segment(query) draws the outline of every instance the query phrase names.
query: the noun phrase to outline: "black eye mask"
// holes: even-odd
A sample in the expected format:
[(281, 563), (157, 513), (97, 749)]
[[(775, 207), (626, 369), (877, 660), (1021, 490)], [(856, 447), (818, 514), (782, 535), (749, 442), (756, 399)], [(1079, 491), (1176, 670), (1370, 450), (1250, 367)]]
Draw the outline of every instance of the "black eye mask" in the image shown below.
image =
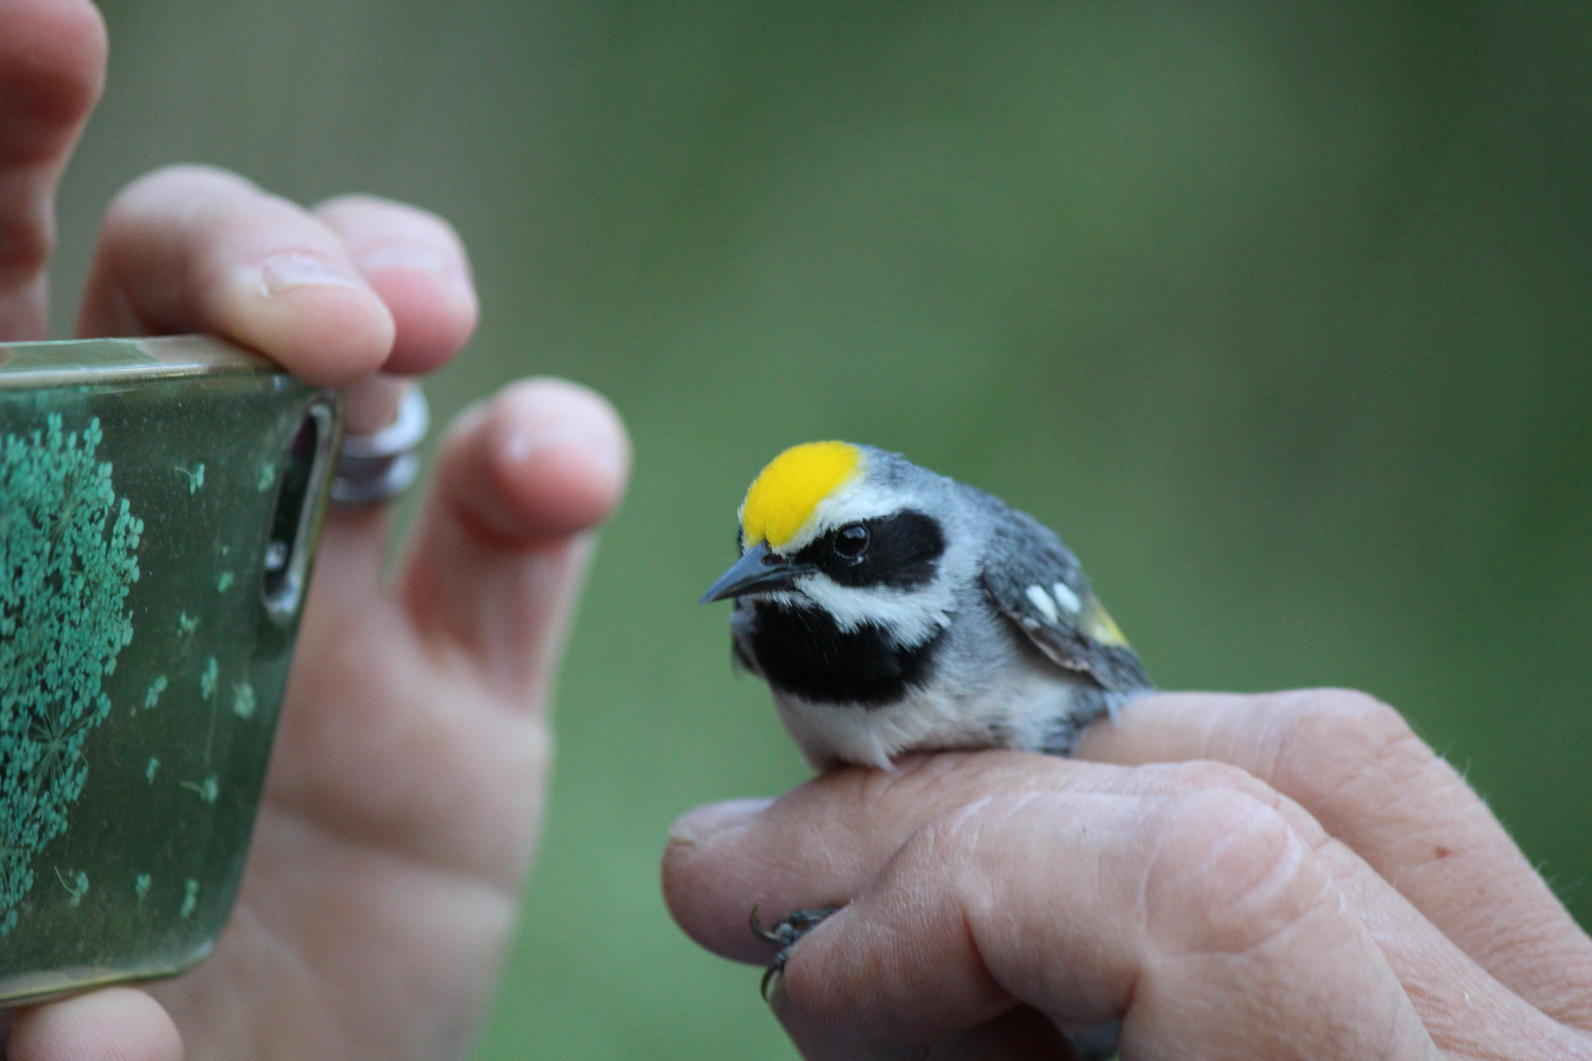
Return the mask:
[(945, 548), (945, 537), (938, 520), (924, 513), (909, 509), (887, 516), (845, 525), (822, 536), (802, 549), (793, 560), (816, 567), (838, 584), (855, 587), (881, 586), (899, 589), (913, 589), (932, 581)]

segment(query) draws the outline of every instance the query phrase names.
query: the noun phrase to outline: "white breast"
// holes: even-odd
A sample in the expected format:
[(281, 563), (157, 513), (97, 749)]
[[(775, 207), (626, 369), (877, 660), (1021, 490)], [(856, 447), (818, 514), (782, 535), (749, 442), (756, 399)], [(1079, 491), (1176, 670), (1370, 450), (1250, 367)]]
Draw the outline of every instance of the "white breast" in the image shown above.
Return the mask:
[(1022, 669), (1007, 680), (971, 696), (922, 693), (882, 708), (813, 703), (777, 692), (774, 699), (781, 718), (811, 766), (820, 771), (846, 762), (887, 769), (894, 758), (911, 751), (996, 747), (1039, 749), (1059, 716), (1072, 712), (1074, 694), (1081, 684), (1057, 672)]

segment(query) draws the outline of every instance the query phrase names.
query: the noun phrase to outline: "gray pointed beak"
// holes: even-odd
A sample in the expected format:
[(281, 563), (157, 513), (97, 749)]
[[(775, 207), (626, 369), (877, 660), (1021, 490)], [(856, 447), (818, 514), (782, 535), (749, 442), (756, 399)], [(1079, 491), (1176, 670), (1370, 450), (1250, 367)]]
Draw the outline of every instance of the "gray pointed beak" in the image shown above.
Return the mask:
[(764, 544), (758, 544), (749, 549), (707, 590), (699, 603), (705, 604), (751, 593), (793, 588), (795, 580), (814, 569), (806, 564), (798, 564), (775, 554)]

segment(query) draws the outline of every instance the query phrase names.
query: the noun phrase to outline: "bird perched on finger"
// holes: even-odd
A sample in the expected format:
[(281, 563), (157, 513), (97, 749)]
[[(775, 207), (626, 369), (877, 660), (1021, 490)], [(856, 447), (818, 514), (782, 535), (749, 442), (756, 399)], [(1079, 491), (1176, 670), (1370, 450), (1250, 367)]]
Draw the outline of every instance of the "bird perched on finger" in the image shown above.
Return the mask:
[(810, 764), (820, 771), (848, 762), (883, 768), (910, 751), (1000, 747), (1068, 755), (1083, 727), (1151, 686), (1143, 665), (1094, 592), (1078, 561), (1053, 531), (990, 494), (919, 466), (897, 453), (844, 441), (799, 444), (778, 455), (753, 481), (739, 510), (739, 559), (706, 591), (703, 603), (732, 598), (732, 645), (736, 661), (769, 683), (778, 712)]
[[(883, 768), (908, 751), (1005, 748), (1069, 755), (1083, 727), (1103, 716), (1114, 716), (1128, 699), (1152, 687), (1141, 661), (1094, 593), (1076, 558), (1052, 530), (992, 495), (921, 467), (895, 452), (836, 440), (799, 444), (776, 456), (753, 481), (739, 510), (739, 559), (707, 590), (702, 603), (732, 599), (732, 647), (736, 662), (768, 682), (779, 714), (810, 764), (820, 772), (846, 763)], [(751, 913), (751, 931), (778, 950), (761, 981), (765, 999), (798, 942), (840, 906), (828, 905), (794, 911), (766, 930)], [(1076, 1056), (1103, 1059), (1114, 1054), (1118, 1028), (1109, 1025), (1071, 1036)]]

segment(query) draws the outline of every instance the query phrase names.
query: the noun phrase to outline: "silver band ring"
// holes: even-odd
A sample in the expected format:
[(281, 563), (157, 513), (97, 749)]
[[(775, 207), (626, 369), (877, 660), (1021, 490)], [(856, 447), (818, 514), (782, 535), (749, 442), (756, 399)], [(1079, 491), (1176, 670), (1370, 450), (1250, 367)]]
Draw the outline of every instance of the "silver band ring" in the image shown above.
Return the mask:
[(369, 505), (384, 502), (405, 492), (419, 477), (421, 462), (418, 450), (427, 430), (429, 419), (427, 402), (419, 385), (404, 388), (394, 420), (377, 431), (366, 434), (345, 433), (338, 451), (331, 491), (332, 501), (352, 505)]

